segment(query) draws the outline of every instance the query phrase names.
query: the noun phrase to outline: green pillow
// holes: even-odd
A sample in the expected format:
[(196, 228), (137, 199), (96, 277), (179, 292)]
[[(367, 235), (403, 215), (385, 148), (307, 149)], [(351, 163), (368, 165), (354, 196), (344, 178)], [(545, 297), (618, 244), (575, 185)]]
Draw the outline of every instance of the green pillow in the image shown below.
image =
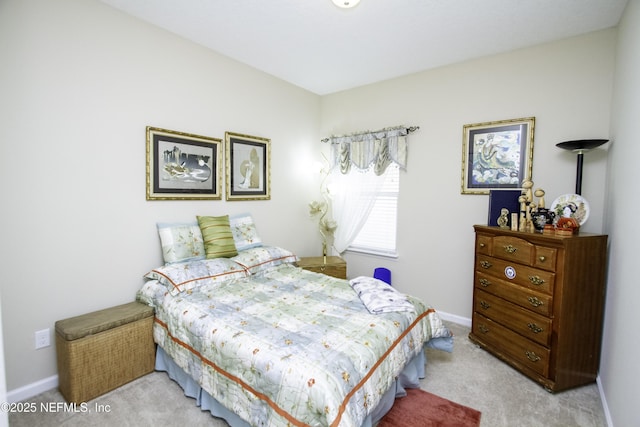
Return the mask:
[(202, 233), (205, 251), (207, 259), (226, 257), (227, 258), (232, 257), (238, 254), (231, 229), (228, 215), (216, 217), (206, 216), (197, 216), (198, 223)]

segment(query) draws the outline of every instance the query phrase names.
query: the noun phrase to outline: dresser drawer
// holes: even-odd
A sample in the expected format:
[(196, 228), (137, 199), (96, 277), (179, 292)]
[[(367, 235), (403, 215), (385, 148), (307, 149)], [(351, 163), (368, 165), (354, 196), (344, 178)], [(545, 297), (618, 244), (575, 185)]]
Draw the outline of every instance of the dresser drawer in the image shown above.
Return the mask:
[(497, 236), (493, 238), (493, 250), (492, 255), (496, 257), (521, 263), (531, 265), (532, 261), (532, 257), (535, 252), (535, 246), (525, 240), (510, 236)]
[(532, 266), (550, 271), (555, 271), (557, 251), (555, 248), (535, 245), (526, 240), (511, 236), (497, 236), (492, 238), (488, 236), (484, 236), (486, 240), (491, 241), (486, 246), (492, 249), (490, 253), (482, 252), (482, 253), (503, 259), (513, 261), (530, 266)]
[(551, 331), (551, 319), (532, 312), (489, 293), (478, 289), (475, 296), (474, 311), (503, 325), (508, 325), (509, 329), (514, 331), (525, 337), (535, 341), (540, 344), (546, 346), (550, 345)]
[(481, 235), (477, 235), (476, 244), (476, 253), (478, 253), (491, 256), (492, 252), (492, 242), (493, 238), (489, 236)]
[(546, 294), (535, 292), (525, 287), (502, 280), (480, 272), (476, 272), (475, 282), (475, 286), (509, 301), (547, 317), (552, 313), (552, 297)]
[(550, 272), (525, 266), (497, 258), (481, 255), (476, 256), (476, 270), (507, 281), (541, 292), (552, 294), (555, 280), (555, 274)]
[(480, 340), (493, 347), (497, 353), (505, 354), (518, 363), (527, 367), (544, 377), (548, 377), (549, 373), (550, 350), (527, 339), (478, 313), (474, 313), (473, 318), (473, 326), (472, 333)]
[(536, 248), (533, 263), (534, 267), (540, 268), (551, 271), (555, 271), (556, 267), (557, 249), (548, 247), (536, 246)]

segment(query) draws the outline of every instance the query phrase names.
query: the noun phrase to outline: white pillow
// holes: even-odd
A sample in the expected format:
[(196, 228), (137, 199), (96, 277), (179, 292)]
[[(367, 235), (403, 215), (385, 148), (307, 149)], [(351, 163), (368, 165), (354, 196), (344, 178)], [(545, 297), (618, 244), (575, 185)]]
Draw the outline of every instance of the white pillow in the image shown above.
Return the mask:
[(291, 252), (285, 249), (274, 246), (262, 246), (248, 249), (242, 251), (236, 256), (229, 259), (237, 263), (247, 270), (250, 274), (255, 274), (275, 266), (285, 263), (295, 263), (300, 259)]
[(257, 232), (255, 224), (251, 215), (247, 213), (230, 216), (229, 219), (231, 230), (237, 250), (240, 251), (256, 247), (262, 246), (263, 244), (261, 239)]
[(157, 268), (147, 273), (144, 277), (148, 279), (157, 280), (168, 288), (170, 294), (175, 296), (182, 292), (189, 291), (202, 284), (217, 283), (222, 284), (232, 280), (246, 278), (249, 274), (242, 266), (226, 258), (217, 258), (215, 259), (206, 259), (181, 263), (176, 263)]
[(169, 264), (205, 259), (205, 252), (202, 234), (198, 223), (194, 221), (190, 223), (157, 223), (158, 232), (161, 242), (163, 257), (165, 264)]

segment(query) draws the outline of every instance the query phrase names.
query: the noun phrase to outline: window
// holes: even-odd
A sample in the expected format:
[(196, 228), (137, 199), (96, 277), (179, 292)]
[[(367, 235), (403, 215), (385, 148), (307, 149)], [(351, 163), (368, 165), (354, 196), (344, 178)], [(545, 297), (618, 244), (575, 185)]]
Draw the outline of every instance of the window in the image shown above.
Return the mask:
[(385, 179), (382, 190), (378, 196), (365, 224), (355, 239), (348, 248), (348, 250), (386, 256), (397, 257), (396, 245), (397, 223), (397, 208), (399, 192), (399, 166), (395, 163), (388, 166), (384, 174)]

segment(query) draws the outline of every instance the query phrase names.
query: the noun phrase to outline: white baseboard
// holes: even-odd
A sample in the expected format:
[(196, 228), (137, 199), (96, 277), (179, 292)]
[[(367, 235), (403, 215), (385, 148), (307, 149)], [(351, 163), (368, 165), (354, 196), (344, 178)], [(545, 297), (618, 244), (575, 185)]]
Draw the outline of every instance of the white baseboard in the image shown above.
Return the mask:
[(468, 327), (472, 327), (471, 326), (472, 323), (470, 318), (467, 318), (456, 315), (450, 314), (445, 312), (437, 311), (437, 312), (441, 319), (445, 321), (449, 321), (454, 323)]
[(53, 376), (49, 377), (7, 392), (7, 399), (9, 403), (19, 402), (25, 400), (49, 390), (53, 389), (58, 387), (58, 374)]
[(599, 393), (603, 407), (603, 409), (607, 423), (607, 427), (613, 427), (613, 421), (612, 421), (607, 402), (602, 385), (601, 380), (599, 374), (596, 378), (596, 381), (598, 388)]

